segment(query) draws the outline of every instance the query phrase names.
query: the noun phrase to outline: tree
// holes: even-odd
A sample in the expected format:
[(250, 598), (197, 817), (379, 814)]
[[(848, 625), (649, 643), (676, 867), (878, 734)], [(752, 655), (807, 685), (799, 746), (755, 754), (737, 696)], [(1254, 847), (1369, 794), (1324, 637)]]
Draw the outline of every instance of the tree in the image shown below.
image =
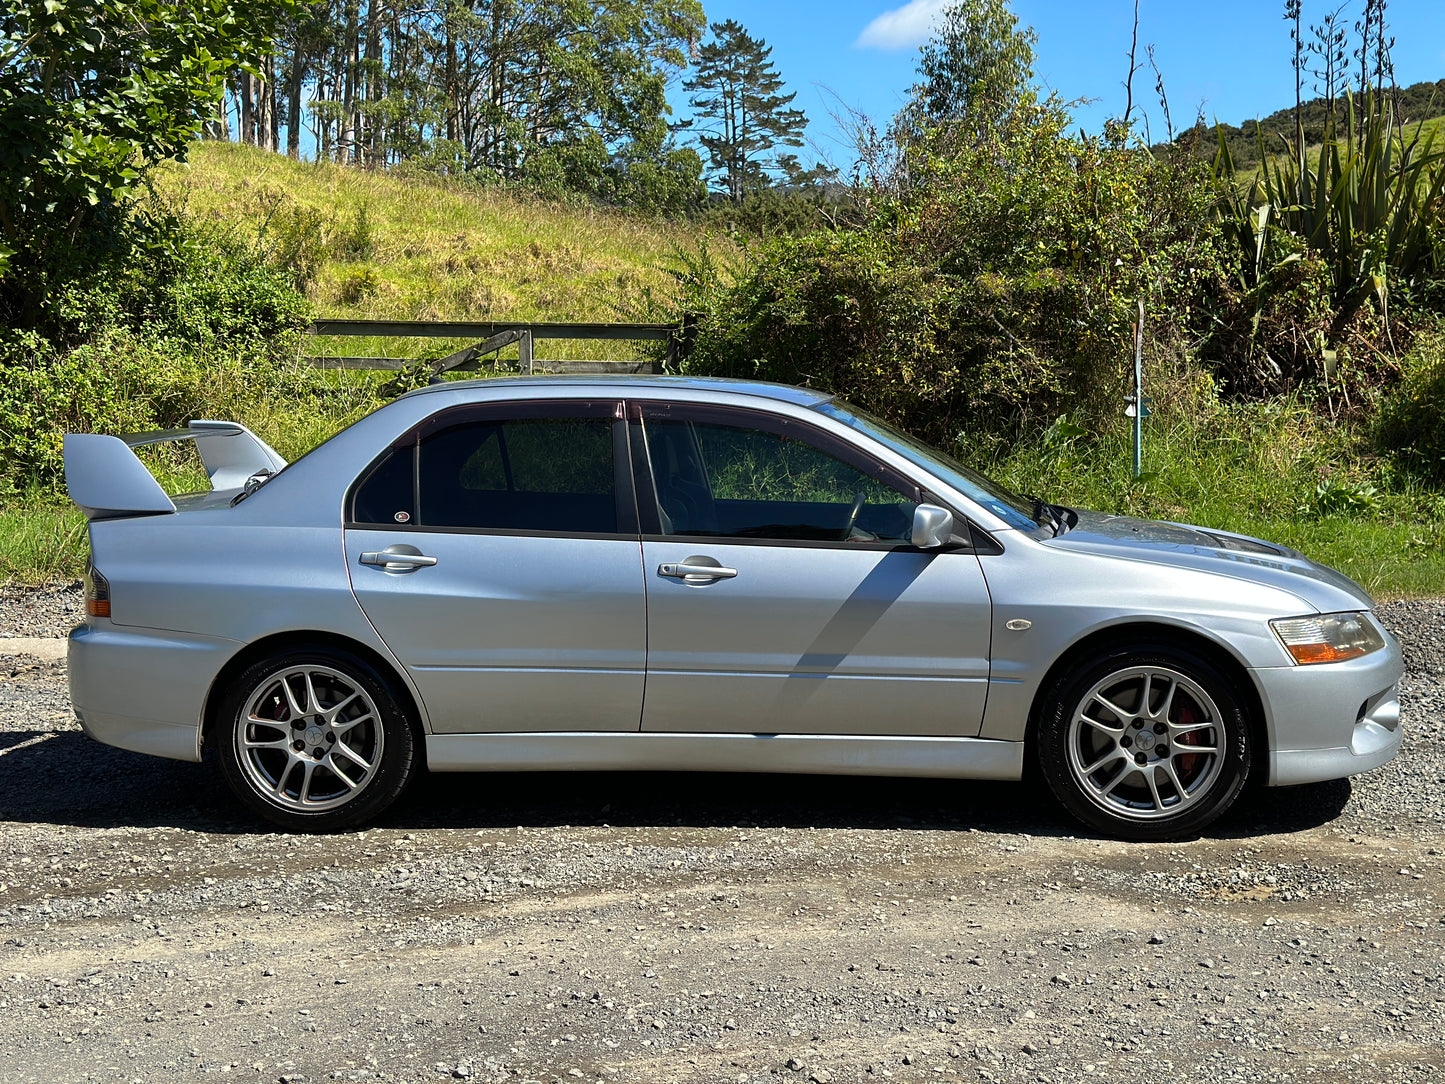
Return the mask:
[[(775, 146), (802, 146), (806, 119), (802, 110), (788, 108), (797, 94), (780, 94), (783, 84), (770, 59), (771, 48), (749, 34), (740, 24), (731, 19), (710, 26), (715, 40), (700, 47), (696, 76), (682, 85), (694, 95), (688, 100), (699, 117), (710, 124), (699, 128), (698, 141), (707, 154), (713, 175), (720, 177), (732, 202), (740, 203), (748, 191), (768, 184), (768, 170), (782, 168), (781, 160), (767, 155)], [(786, 156), (796, 169), (796, 158)]]
[(84, 272), (121, 238), (125, 217), (121, 201), (148, 165), (167, 158), (181, 158), (223, 96), (226, 71), (267, 54), (277, 19), (292, 8), (292, 0), (11, 0), (0, 14), (0, 322), (32, 327), (38, 321), (47, 291), (57, 278)]
[(979, 140), (998, 125), (1029, 92), (1037, 36), (1031, 28), (1017, 29), (1017, 17), (1010, 11), (1008, 0), (956, 0), (942, 12), (931, 38), (921, 47), (918, 71), (922, 81), (914, 87), (914, 97), (929, 120), (961, 123)]

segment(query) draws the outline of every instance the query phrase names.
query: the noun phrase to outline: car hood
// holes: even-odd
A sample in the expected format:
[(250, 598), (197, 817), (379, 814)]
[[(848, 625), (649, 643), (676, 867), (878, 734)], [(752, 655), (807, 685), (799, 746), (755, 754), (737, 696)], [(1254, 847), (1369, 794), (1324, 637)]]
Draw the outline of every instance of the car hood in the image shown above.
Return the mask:
[(1077, 525), (1059, 537), (1044, 540), (1044, 545), (1066, 551), (1094, 552), (1244, 579), (1293, 593), (1321, 612), (1373, 608), (1373, 601), (1365, 590), (1343, 574), (1315, 562), (1288, 547), (1242, 535), (1185, 524), (1147, 520), (1080, 510)]

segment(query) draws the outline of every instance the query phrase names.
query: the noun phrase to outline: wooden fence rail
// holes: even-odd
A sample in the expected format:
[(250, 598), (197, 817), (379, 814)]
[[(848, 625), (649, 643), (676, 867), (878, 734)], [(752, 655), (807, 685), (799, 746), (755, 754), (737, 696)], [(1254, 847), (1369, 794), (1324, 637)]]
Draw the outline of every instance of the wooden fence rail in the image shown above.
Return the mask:
[[(684, 357), (691, 333), (690, 324), (481, 321), (425, 321), (318, 319), (308, 328), (309, 335), (346, 337), (469, 338), (479, 341), (447, 357), (427, 362), (434, 374), (451, 371), (475, 371), (483, 366), (478, 359), (516, 341), (519, 348), (519, 371), (530, 374), (538, 368), (550, 372), (638, 373), (659, 371), (659, 364), (652, 361), (568, 361), (533, 359), (532, 341), (544, 339), (663, 341), (668, 344), (662, 366), (669, 366)], [(303, 357), (303, 361), (320, 368), (375, 369), (402, 370), (417, 364), (417, 359), (404, 358), (315, 355)]]

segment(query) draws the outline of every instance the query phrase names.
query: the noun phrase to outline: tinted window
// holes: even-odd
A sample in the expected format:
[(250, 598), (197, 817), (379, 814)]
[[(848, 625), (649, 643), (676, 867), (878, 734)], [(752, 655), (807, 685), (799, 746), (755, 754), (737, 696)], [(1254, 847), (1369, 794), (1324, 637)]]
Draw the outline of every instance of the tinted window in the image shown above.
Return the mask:
[(934, 473), (944, 481), (986, 508), (1013, 527), (1024, 530), (1033, 530), (1039, 525), (1032, 517), (1031, 501), (1016, 494), (1001, 485), (961, 464), (956, 460), (860, 409), (835, 399), (816, 406), (819, 411), (866, 433), (919, 466)]
[(903, 542), (909, 537), (915, 502), (891, 486), (803, 440), (754, 428), (702, 422), (648, 419), (645, 432), (665, 534), (863, 542)]
[(434, 526), (613, 534), (618, 529), (611, 419), (552, 417), (474, 422), (454, 427), (423, 438), (419, 448), (419, 503), (416, 521), (423, 526)]
[(357, 489), (354, 501), (353, 520), (360, 523), (389, 524), (410, 523), (415, 519), (413, 465), (414, 447), (409, 445), (393, 452), (376, 467)]

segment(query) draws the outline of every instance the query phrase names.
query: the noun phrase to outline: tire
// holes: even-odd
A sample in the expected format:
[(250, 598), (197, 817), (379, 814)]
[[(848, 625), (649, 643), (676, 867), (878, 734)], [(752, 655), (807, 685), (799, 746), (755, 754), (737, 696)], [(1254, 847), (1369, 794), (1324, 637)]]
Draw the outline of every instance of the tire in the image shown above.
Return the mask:
[(1101, 833), (1136, 841), (1165, 840), (1196, 833), (1223, 814), (1236, 800), (1250, 775), (1251, 753), (1249, 718), (1232, 684), (1204, 659), (1180, 649), (1142, 646), (1117, 650), (1087, 661), (1061, 681), (1044, 702), (1036, 735), (1037, 764), (1054, 795), (1071, 814)]
[(223, 776), (240, 801), (259, 816), (291, 831), (326, 832), (354, 828), (379, 815), (400, 796), (416, 772), (417, 730), (388, 683), (366, 660), (338, 648), (320, 646), (292, 648), (250, 665), (228, 688), (218, 708), (217, 745)]

